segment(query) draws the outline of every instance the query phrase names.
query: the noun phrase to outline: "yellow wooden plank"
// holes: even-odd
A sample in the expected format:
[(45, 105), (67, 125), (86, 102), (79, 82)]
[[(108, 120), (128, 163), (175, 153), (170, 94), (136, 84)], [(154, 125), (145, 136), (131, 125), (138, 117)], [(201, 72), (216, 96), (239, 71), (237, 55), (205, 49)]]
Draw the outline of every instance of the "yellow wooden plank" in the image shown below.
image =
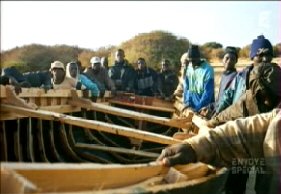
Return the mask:
[(1, 104), (1, 109), (5, 111), (17, 112), (17, 113), (32, 117), (40, 117), (41, 119), (52, 120), (58, 120), (62, 123), (70, 124), (71, 125), (80, 127), (114, 134), (131, 138), (134, 138), (156, 143), (165, 144), (171, 144), (183, 142), (173, 138), (162, 135), (157, 134), (144, 131), (140, 131), (132, 128), (115, 125), (93, 120), (88, 120), (72, 116), (69, 116), (64, 114), (47, 111), (41, 110), (35, 110), (7, 105)]
[(115, 165), (117, 164), (110, 165), (86, 164), (61, 164), (57, 163), (53, 164), (41, 163), (1, 163), (1, 167), (13, 170), (25, 178), (33, 183), (44, 192), (51, 192), (91, 190), (98, 190), (106, 188), (115, 188), (137, 183), (151, 177), (166, 173), (168, 169), (156, 163), (128, 165)]
[(172, 113), (176, 110), (173, 108), (160, 107), (145, 105), (136, 104), (132, 103), (128, 103), (115, 100), (109, 100), (109, 103), (113, 104), (122, 105), (126, 106), (131, 107), (142, 109), (153, 110), (166, 112), (170, 112)]
[(191, 126), (191, 118), (190, 120), (186, 119), (170, 119), (147, 114), (129, 110), (119, 108), (106, 105), (107, 104), (93, 103), (88, 100), (86, 100), (82, 98), (74, 98), (68, 102), (70, 103), (70, 104), (91, 110), (92, 110), (109, 114), (118, 115), (116, 116), (126, 117), (141, 121), (146, 121), (163, 125), (168, 126), (179, 128), (183, 128), (183, 127), (187, 128)]

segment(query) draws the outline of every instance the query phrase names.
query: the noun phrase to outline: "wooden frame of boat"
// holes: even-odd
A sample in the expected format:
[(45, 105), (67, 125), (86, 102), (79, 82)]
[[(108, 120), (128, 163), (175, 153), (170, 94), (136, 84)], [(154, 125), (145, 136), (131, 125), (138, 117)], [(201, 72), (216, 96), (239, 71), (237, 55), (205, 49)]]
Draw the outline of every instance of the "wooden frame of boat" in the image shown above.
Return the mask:
[[(27, 192), (56, 192), (93, 193), (130, 193), (140, 189), (142, 193), (182, 192), (198, 191), (198, 188), (203, 188), (207, 191), (216, 187), (216, 191), (222, 187), (226, 174), (225, 168), (215, 173), (201, 175), (197, 179), (165, 185), (161, 184), (166, 177), (162, 174), (168, 171), (161, 166), (153, 164), (132, 164), (136, 163), (145, 163), (155, 160), (164, 146), (181, 142), (181, 140), (158, 134), (158, 131), (150, 132), (143, 130), (146, 122), (171, 128), (193, 128), (192, 122), (199, 125), (203, 123), (200, 117), (192, 115), (182, 119), (177, 116), (173, 119), (148, 114), (146, 110), (156, 110), (175, 114), (168, 103), (161, 107), (161, 100), (156, 99), (152, 105), (139, 104), (124, 102), (115, 99), (101, 100), (96, 104), (86, 98), (82, 98), (83, 94), (81, 91), (65, 90), (50, 90), (46, 92), (42, 89), (25, 89), (17, 96), (10, 87), (1, 87), (1, 111), (0, 124), (1, 161), (8, 161), (8, 163), (1, 163), (1, 173), (8, 169), (14, 171), (13, 177), (17, 177), (19, 172), (24, 178), (17, 179), (15, 185)], [(139, 149), (123, 146), (111, 138), (110, 133), (124, 141), (129, 138), (129, 142), (150, 142), (158, 146), (150, 148)], [(109, 115), (117, 116), (120, 120), (126, 124), (126, 119), (131, 119), (138, 122), (138, 128), (117, 125), (109, 119)], [(84, 162), (107, 163), (122, 163), (131, 165), (91, 165)], [(96, 113), (103, 113), (109, 122), (98, 121)], [(129, 107), (137, 111), (119, 108), (112, 105), (119, 105)], [(32, 162), (32, 164), (24, 163), (10, 163), (12, 161), (25, 162)], [(89, 112), (94, 115), (92, 119), (88, 119)], [(75, 162), (80, 164), (68, 164), (64, 162)], [(192, 169), (200, 168), (207, 169), (196, 165)], [(66, 176), (68, 181), (62, 181)], [(38, 186), (42, 189), (37, 191)], [(60, 165), (55, 162), (62, 162)], [(24, 189), (26, 185), (30, 186)], [(24, 179), (23, 184), (20, 182)]]
[[(1, 190), (10, 191), (17, 193), (24, 191), (31, 193), (33, 192), (40, 193), (65, 193), (98, 193), (102, 194), (115, 193), (178, 193), (218, 193), (222, 191), (227, 174), (227, 170), (224, 168), (217, 170), (210, 166), (202, 163), (175, 166), (174, 168), (168, 168), (156, 163), (125, 165), (75, 164), (64, 164), (14, 163), (1, 163)], [(13, 181), (13, 186), (10, 185)]]
[[(143, 123), (148, 122), (163, 126), (180, 128), (185, 126), (189, 127), (191, 125), (190, 118), (171, 119), (152, 115), (145, 113), (110, 106), (103, 100), (99, 100), (103, 103), (94, 103), (85, 98), (81, 98), (83, 95), (81, 91), (71, 90), (50, 90), (46, 91), (37, 88), (25, 89), (18, 95), (13, 92), (12, 88), (1, 86), (1, 116), (0, 120), (1, 124), (1, 161), (8, 161), (45, 162), (83, 162), (92, 161), (102, 163), (111, 163), (112, 161), (124, 163), (131, 163), (148, 162), (156, 158), (165, 144), (171, 144), (181, 142), (181, 141), (162, 135), (142, 130)], [(68, 115), (81, 112), (85, 113), (88, 111), (101, 112), (107, 115), (114, 115), (118, 117), (134, 119), (139, 123), (139, 129), (135, 128), (106, 123), (95, 120), (89, 120), (84, 114), (84, 118)], [(131, 142), (150, 142), (164, 145), (158, 149), (152, 149), (140, 150), (139, 148), (131, 150), (132, 147), (122, 147), (108, 136), (109, 133), (129, 138)], [(84, 141), (77, 140), (73, 127), (78, 128), (83, 131)], [(102, 152), (109, 152), (109, 160), (104, 158)], [(93, 135), (93, 129), (100, 137), (99, 139)], [(154, 102), (161, 106), (161, 100), (154, 100)], [(138, 105), (138, 110), (143, 106), (146, 110), (148, 106), (142, 105)], [(128, 160), (128, 156), (134, 156), (134, 160)], [(158, 106), (150, 106), (154, 111)], [(163, 111), (160, 106), (159, 111)], [(166, 102), (165, 107), (169, 106)]]

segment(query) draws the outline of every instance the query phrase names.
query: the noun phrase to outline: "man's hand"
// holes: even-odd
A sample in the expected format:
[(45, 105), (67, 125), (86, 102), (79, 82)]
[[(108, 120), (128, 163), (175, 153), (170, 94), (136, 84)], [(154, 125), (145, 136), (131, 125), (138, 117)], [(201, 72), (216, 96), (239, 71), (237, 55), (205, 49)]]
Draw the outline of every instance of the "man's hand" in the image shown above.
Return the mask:
[(206, 117), (208, 115), (209, 111), (207, 107), (203, 107), (203, 108), (199, 110), (199, 114), (204, 117)]
[(196, 154), (191, 145), (182, 143), (183, 144), (176, 144), (171, 146), (164, 149), (163, 149), (161, 154), (158, 158), (157, 161), (159, 161), (165, 166), (169, 166), (167, 167), (173, 166), (179, 164), (185, 164), (189, 163), (196, 162)]

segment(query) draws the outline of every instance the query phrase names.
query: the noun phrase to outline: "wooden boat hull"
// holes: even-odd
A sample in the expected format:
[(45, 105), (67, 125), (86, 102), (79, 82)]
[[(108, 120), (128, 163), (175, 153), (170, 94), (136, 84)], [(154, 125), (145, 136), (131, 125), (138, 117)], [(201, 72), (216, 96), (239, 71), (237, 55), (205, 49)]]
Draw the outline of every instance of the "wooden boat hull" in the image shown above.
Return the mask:
[[(111, 193), (180, 193), (217, 193), (221, 191), (227, 176), (227, 170), (224, 168), (216, 170), (216, 171), (204, 164), (200, 163), (185, 165), (176, 167), (176, 169), (184, 173), (190, 177), (185, 180), (164, 183), (171, 169), (165, 168), (158, 164), (154, 163), (130, 165), (109, 165), (87, 164), (55, 164), (23, 163), (1, 163), (1, 175), (7, 175), (9, 171), (15, 177), (21, 176), (28, 182), (33, 183), (33, 192), (44, 193), (54, 192), (61, 193), (68, 192), (78, 193), (98, 193), (102, 194)], [(1, 187), (6, 183), (1, 180)]]
[[(144, 163), (155, 160), (157, 156), (166, 145), (181, 142), (171, 137), (182, 125), (188, 124), (188, 120), (175, 120), (145, 113), (149, 110), (155, 112), (158, 108), (160, 101), (155, 100), (154, 105), (127, 104), (126, 107), (131, 106), (138, 109), (137, 111), (112, 107), (105, 104), (93, 103), (87, 99), (79, 98), (83, 95), (78, 91), (61, 90), (55, 91), (51, 90), (47, 92), (41, 89), (26, 89), (20, 95), (11, 97), (16, 101), (24, 99), (28, 102), (35, 102), (39, 109), (35, 110), (28, 108), (28, 106), (14, 106), (21, 103), (10, 102), (2, 104), (2, 99), (5, 103), (10, 98), (9, 91), (1, 86), (1, 110), (0, 129), (1, 151), (1, 161), (45, 162), (87, 162), (110, 163), (121, 163), (125, 164), (140, 163)], [(164, 106), (164, 114), (169, 105), (167, 102)]]

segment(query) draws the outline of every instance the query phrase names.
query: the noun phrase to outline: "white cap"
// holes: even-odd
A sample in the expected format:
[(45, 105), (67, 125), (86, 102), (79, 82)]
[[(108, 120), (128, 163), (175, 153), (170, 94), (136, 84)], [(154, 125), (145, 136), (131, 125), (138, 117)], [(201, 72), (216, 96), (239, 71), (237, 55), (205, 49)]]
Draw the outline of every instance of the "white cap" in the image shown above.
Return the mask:
[(101, 61), (100, 57), (92, 57), (90, 61), (91, 64), (100, 63), (101, 63)]
[(64, 70), (65, 70), (64, 64), (62, 62), (58, 61), (53, 61), (55, 62), (51, 63), (51, 69), (50, 67), (51, 71), (53, 68), (60, 68)]

